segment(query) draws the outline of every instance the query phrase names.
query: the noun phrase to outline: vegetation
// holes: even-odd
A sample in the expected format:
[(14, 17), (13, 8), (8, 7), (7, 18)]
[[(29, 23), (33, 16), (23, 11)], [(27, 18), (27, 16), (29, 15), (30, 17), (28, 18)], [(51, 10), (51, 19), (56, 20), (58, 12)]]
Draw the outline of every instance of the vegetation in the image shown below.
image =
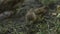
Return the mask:
[(59, 5), (60, 0), (2, 0), (4, 1), (0, 0), (0, 34), (60, 34), (60, 3)]

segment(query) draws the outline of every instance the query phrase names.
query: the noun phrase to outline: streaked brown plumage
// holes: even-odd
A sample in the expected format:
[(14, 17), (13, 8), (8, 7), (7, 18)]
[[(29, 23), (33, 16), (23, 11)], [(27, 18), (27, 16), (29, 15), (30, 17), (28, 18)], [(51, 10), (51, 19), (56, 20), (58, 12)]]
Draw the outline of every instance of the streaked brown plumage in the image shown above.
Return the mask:
[(34, 11), (36, 15), (40, 15), (46, 13), (47, 9), (47, 7), (42, 7), (34, 9)]

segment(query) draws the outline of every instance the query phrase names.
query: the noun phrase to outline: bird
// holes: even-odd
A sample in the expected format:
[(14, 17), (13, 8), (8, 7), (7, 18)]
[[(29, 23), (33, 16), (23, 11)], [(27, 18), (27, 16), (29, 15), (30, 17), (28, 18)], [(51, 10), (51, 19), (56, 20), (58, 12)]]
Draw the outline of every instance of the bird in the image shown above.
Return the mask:
[(31, 8), (31, 9), (27, 11), (26, 16), (25, 14), (26, 23), (29, 23), (30, 21), (30, 24), (35, 22), (36, 21), (45, 19), (43, 17), (46, 13), (48, 8), (44, 6), (43, 7), (37, 8)]

